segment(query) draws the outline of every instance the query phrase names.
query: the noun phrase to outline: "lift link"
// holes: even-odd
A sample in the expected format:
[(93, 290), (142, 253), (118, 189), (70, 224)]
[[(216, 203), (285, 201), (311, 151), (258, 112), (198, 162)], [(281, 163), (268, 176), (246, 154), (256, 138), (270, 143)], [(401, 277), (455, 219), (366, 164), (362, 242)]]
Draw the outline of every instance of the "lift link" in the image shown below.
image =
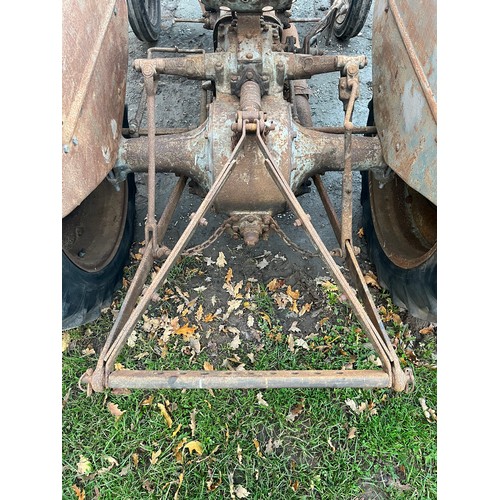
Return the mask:
[[(235, 144), (196, 212), (173, 248), (159, 247), (189, 176), (181, 176), (159, 221), (155, 217), (156, 131), (154, 112), (156, 86), (156, 76), (161, 73), (184, 76), (204, 81), (216, 79), (216, 75), (224, 65), (226, 54), (221, 53), (207, 54), (202, 53), (181, 58), (135, 60), (134, 67), (143, 73), (146, 91), (148, 118), (148, 216), (146, 227), (146, 241), (143, 257), (94, 370), (87, 370), (80, 382), (88, 384), (88, 391), (102, 392), (106, 388), (254, 388), (287, 387), (353, 387), (368, 388), (391, 387), (398, 392), (408, 389), (413, 381), (412, 373), (402, 369), (395, 351), (380, 319), (357, 262), (352, 242), (352, 111), (359, 91), (358, 70), (366, 65), (366, 56), (332, 56), (316, 57), (305, 54), (271, 53), (273, 65), (284, 68), (279, 77), (294, 80), (306, 78), (318, 73), (341, 71), (340, 96), (345, 103), (342, 214), (340, 229), (333, 210), (329, 217), (363, 303), (360, 302), (304, 211), (279, 166), (279, 159), (274, 158), (266, 143), (271, 138), (272, 124), (268, 125), (262, 106), (263, 101), (259, 84), (250, 79), (241, 84), (239, 108), (231, 128)], [(197, 227), (218, 197), (234, 169), (247, 141), (253, 141), (264, 158), (265, 171), (269, 174), (285, 201), (295, 214), (330, 271), (335, 282), (346, 297), (381, 361), (383, 370), (345, 370), (267, 371), (226, 372), (222, 371), (137, 371), (125, 370), (113, 371), (115, 362), (135, 326), (164, 282), (171, 268), (183, 252)], [(154, 261), (161, 255), (165, 260), (147, 288), (143, 288)], [(318, 175), (313, 176), (328, 214), (329, 203)]]
[[(86, 372), (81, 381), (88, 384), (91, 390), (102, 392), (106, 387), (153, 388), (258, 388), (283, 387), (391, 387), (396, 391), (406, 390), (412, 378), (411, 374), (402, 370), (395, 352), (379, 318), (375, 324), (361, 305), (290, 188), (279, 169), (275, 165), (271, 154), (267, 148), (259, 127), (255, 127), (258, 146), (264, 156), (267, 169), (297, 217), (303, 221), (303, 227), (332, 273), (336, 283), (346, 296), (381, 360), (385, 371), (370, 370), (342, 371), (344, 370), (252, 372), (237, 374), (226, 372), (140, 371), (121, 370), (117, 372), (111, 371), (116, 359), (136, 324), (194, 232), (199, 222), (213, 203), (233, 169), (246, 137), (246, 120), (237, 144), (222, 171), (165, 262), (157, 273), (151, 284), (142, 294), (138, 303), (132, 310), (131, 289), (136, 293), (143, 278), (142, 272), (137, 274), (127, 295), (124, 305), (102, 352), (95, 370)], [(143, 260), (152, 263), (152, 241)], [(371, 303), (372, 314), (377, 317), (373, 303)], [(356, 263), (353, 251), (351, 257), (352, 263)], [(347, 248), (352, 249), (348, 241)]]

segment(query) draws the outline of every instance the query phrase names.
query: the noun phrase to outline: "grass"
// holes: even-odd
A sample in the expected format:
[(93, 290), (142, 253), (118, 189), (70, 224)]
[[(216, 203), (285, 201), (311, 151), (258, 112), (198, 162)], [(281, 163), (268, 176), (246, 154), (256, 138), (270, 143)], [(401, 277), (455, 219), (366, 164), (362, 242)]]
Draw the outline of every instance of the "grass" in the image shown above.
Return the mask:
[[(419, 399), (424, 398), (429, 408), (436, 409), (435, 334), (416, 336), (396, 315), (401, 314), (385, 294), (378, 299), (384, 308), (387, 331), (396, 344), (402, 365), (413, 367), (417, 383), (415, 392), (397, 394), (390, 390), (324, 389), (146, 391), (138, 390), (121, 396), (109, 390), (89, 397), (77, 387), (78, 378), (97, 361), (97, 352), (112, 324), (112, 310), (107, 311), (95, 323), (64, 333), (67, 346), (63, 354), (63, 383), (62, 482), (63, 498), (97, 498), (101, 499), (176, 498), (183, 499), (270, 498), (274, 499), (437, 498), (437, 466), (436, 423), (424, 415)], [(205, 315), (210, 309), (209, 294), (199, 294), (196, 304), (180, 313), (181, 317), (199, 326), (200, 352), (193, 352), (192, 343), (182, 336), (171, 335), (161, 343), (161, 330), (142, 331), (147, 319), (136, 326), (137, 339), (133, 347), (127, 346), (118, 361), (128, 368), (162, 369), (167, 366), (189, 369), (203, 369), (204, 363), (213, 363), (216, 369), (244, 364), (247, 369), (301, 369), (341, 367), (351, 364), (353, 368), (375, 368), (376, 358), (359, 326), (348, 318), (348, 311), (335, 290), (325, 288), (323, 309), (330, 319), (321, 323), (312, 336), (294, 335), (307, 341), (308, 351), (299, 345), (291, 346), (285, 325), (291, 309), (278, 307), (276, 298), (265, 283), (247, 283), (245, 300), (240, 307), (255, 317), (254, 331), (259, 333), (257, 339), (244, 340), (236, 349), (229, 348), (226, 341), (231, 339), (220, 325), (229, 321), (195, 322), (194, 317), (201, 303)], [(203, 279), (204, 271), (199, 262), (192, 260), (177, 267), (160, 295), (168, 298), (155, 304), (147, 315), (158, 318), (172, 317), (182, 307), (165, 290), (176, 286), (187, 291), (196, 277)], [(117, 405), (122, 414), (115, 418), (108, 409), (109, 402)], [(208, 342), (216, 340), (223, 342), (213, 352)], [(160, 405), (164, 405), (171, 422), (163, 416)], [(118, 292), (115, 306), (123, 299), (123, 292)]]

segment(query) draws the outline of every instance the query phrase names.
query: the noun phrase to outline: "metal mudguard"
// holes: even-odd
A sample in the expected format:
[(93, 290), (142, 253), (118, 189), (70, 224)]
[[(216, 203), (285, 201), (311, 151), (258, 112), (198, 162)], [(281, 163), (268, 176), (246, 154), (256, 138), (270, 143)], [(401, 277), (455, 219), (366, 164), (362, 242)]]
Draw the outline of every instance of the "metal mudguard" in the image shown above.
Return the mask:
[(97, 187), (114, 165), (120, 140), (124, 108), (128, 57), (128, 21), (126, 0), (64, 0), (62, 8), (63, 18), (62, 93), (62, 217), (66, 216), (76, 207)]
[(432, 202), (437, 205), (437, 59), (436, 0), (376, 0), (374, 5), (373, 20), (373, 94), (375, 119), (385, 161), (405, 182)]

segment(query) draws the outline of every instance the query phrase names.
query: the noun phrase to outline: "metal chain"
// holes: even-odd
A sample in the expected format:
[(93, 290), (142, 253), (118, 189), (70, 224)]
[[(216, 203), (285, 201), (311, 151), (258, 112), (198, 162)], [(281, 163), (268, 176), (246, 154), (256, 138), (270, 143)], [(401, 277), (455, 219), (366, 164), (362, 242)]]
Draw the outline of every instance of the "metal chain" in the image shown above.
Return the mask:
[(201, 254), (201, 253), (215, 242), (224, 232), (227, 228), (231, 226), (232, 216), (223, 222), (220, 227), (216, 229), (214, 233), (204, 242), (198, 245), (192, 247), (184, 251), (181, 255), (184, 256), (192, 256), (197, 254)]
[(286, 234), (279, 226), (278, 222), (273, 218), (271, 218), (271, 226), (287, 245), (297, 252), (302, 255), (306, 258), (316, 257), (320, 254), (307, 251), (301, 248), (290, 239)]
[[(297, 252), (305, 257), (305, 258), (320, 257), (320, 254), (316, 252), (310, 252), (301, 248), (290, 239), (286, 234), (279, 226), (277, 221), (273, 218), (271, 218), (271, 226), (287, 245)], [(334, 249), (329, 252), (332, 256), (337, 257), (341, 256), (339, 249)]]

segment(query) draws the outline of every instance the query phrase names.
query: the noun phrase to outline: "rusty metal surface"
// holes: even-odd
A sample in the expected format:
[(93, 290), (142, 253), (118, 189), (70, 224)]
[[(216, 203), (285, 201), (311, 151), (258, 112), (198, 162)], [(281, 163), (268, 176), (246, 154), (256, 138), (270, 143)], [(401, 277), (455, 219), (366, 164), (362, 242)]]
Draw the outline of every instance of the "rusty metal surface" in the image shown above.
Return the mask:
[(266, 371), (243, 371), (239, 372), (229, 371), (149, 371), (119, 370), (110, 374), (108, 378), (108, 387), (113, 388), (148, 389), (241, 389), (272, 388), (379, 388), (390, 387), (390, 379), (387, 373), (380, 370), (350, 370), (292, 371), (288, 370)]
[(436, 0), (424, 0), (417, 2), (406, 0), (377, 0), (374, 5), (373, 22), (373, 87), (374, 111), (376, 123), (386, 162), (405, 182), (432, 202), (437, 205), (437, 57)]
[(88, 1), (64, 0), (62, 8), (63, 36), (62, 73), (62, 217), (66, 216), (77, 206), (97, 187), (114, 165), (120, 137), (124, 106), (128, 53), (127, 9), (125, 0)]
[(292, 4), (292, 0), (214, 0), (201, 0), (205, 7), (210, 10), (216, 10), (218, 11), (221, 6), (225, 6), (234, 11), (241, 12), (261, 12), (266, 7), (271, 7), (276, 10), (282, 10), (289, 9)]

